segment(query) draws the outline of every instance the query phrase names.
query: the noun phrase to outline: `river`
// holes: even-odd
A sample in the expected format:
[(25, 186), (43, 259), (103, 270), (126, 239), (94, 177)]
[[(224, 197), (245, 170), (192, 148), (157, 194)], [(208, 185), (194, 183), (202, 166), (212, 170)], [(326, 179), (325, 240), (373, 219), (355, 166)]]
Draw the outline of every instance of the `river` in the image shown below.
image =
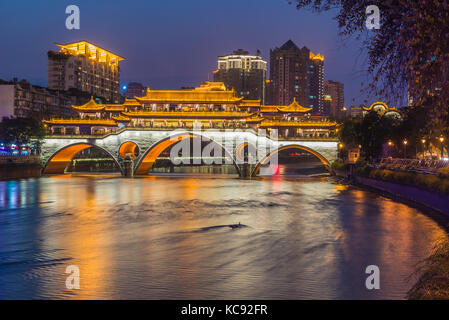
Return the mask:
[[(38, 179), (0, 181), (0, 299), (305, 299), (402, 299), (414, 282), (406, 279), (414, 270), (416, 263), (427, 256), (436, 240), (447, 237), (445, 230), (433, 220), (415, 208), (357, 188), (340, 184), (332, 178), (295, 179), (289, 178), (259, 178), (251, 181), (238, 179), (228, 175), (160, 175), (131, 179), (99, 174), (85, 175), (44, 176)], [(381, 289), (368, 291), (365, 286), (365, 268), (369, 265), (379, 266)], [(66, 268), (71, 264), (80, 269), (80, 290), (66, 289)], [(228, 225), (241, 223), (241, 227), (233, 229)]]

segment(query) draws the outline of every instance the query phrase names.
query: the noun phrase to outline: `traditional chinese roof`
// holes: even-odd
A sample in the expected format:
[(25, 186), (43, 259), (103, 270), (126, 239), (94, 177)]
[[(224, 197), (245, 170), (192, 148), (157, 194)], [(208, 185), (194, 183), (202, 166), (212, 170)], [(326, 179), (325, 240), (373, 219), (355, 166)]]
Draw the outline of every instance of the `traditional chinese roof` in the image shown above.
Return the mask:
[(277, 121), (265, 120), (261, 122), (260, 127), (328, 127), (326, 128), (336, 126), (337, 122), (312, 121)]
[(293, 101), (290, 105), (286, 106), (261, 106), (259, 110), (263, 113), (275, 113), (279, 112), (290, 113), (304, 113), (308, 112), (312, 110), (312, 108), (306, 108), (302, 106), (297, 103), (295, 97)]
[(130, 111), (121, 113), (125, 116), (133, 118), (174, 118), (185, 119), (189, 118), (193, 119), (202, 118), (246, 118), (252, 115), (252, 113), (242, 112), (228, 112), (224, 111), (214, 112), (200, 112), (190, 111), (186, 112), (178, 111), (166, 111), (168, 112), (160, 111)]
[(266, 119), (257, 115), (254, 115), (246, 119), (246, 122), (251, 123), (259, 123), (264, 120)]
[(120, 122), (127, 122), (131, 121), (131, 118), (120, 115), (118, 116), (116, 116), (110, 117), (114, 120)]
[(92, 125), (111, 126), (117, 126), (117, 124), (114, 120), (106, 119), (52, 119), (50, 120), (43, 120), (42, 122), (46, 124), (57, 125)]
[(260, 99), (258, 100), (242, 100), (239, 105), (239, 107), (260, 107), (261, 105), (261, 101)]
[(125, 100), (123, 104), (125, 106), (133, 106), (140, 105), (140, 103), (135, 99), (129, 99), (125, 98)]
[(104, 110), (107, 111), (115, 111), (120, 112), (125, 111), (125, 106), (123, 105), (118, 104), (114, 105), (105, 105), (105, 106)]
[(97, 104), (93, 98), (92, 96), (90, 100), (91, 101), (89, 101), (83, 105), (79, 106), (72, 106), (73, 108), (74, 109), (78, 111), (89, 112), (89, 111), (94, 112), (102, 111), (104, 109), (105, 105), (103, 105)]
[(147, 88), (146, 96), (142, 97), (134, 97), (138, 102), (145, 103), (180, 103), (203, 104), (236, 104), (243, 100), (243, 97), (237, 97), (235, 90), (226, 90), (223, 83), (206, 82), (201, 87), (189, 90), (151, 90)]
[(261, 113), (277, 113), (278, 111), (278, 110), (277, 106), (260, 106), (260, 109), (259, 109)]
[(365, 111), (375, 110), (376, 111), (382, 116), (388, 113), (395, 113), (402, 117), (402, 115), (401, 111), (394, 107), (389, 107), (386, 103), (382, 102), (374, 102), (370, 107), (366, 107), (364, 106), (361, 108)]

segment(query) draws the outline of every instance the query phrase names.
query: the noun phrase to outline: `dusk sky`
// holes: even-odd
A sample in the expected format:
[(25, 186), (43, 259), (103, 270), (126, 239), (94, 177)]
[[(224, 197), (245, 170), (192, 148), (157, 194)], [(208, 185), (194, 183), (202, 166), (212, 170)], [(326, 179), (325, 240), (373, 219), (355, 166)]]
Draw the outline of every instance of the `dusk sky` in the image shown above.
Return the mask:
[[(285, 0), (233, 0), (223, 1), (211, 0), (173, 1), (139, 0), (118, 1), (102, 0), (88, 1), (42, 0), (0, 1), (0, 36), (2, 47), (0, 51), (0, 78), (10, 80), (14, 77), (27, 79), (34, 84), (47, 86), (47, 50), (58, 50), (54, 43), (66, 43), (82, 40), (87, 40), (126, 58), (121, 64), (121, 83), (125, 84), (131, 81), (141, 82), (153, 89), (178, 89), (182, 86), (197, 86), (203, 81), (213, 79), (212, 72), (217, 66), (217, 56), (227, 54), (240, 47), (255, 54), (258, 48), (263, 58), (269, 61), (269, 50), (291, 39), (300, 47), (305, 45), (314, 53), (319, 52), (325, 56), (325, 79), (343, 82), (345, 86), (345, 102), (347, 106), (363, 103), (365, 97), (360, 94), (361, 82), (366, 78), (362, 71), (364, 59), (361, 55), (361, 44), (353, 40), (345, 40), (338, 35), (337, 23), (333, 18), (337, 13), (316, 14), (306, 11), (299, 11)], [(65, 26), (65, 8), (70, 4), (78, 5), (81, 13), (81, 30), (67, 30)]]

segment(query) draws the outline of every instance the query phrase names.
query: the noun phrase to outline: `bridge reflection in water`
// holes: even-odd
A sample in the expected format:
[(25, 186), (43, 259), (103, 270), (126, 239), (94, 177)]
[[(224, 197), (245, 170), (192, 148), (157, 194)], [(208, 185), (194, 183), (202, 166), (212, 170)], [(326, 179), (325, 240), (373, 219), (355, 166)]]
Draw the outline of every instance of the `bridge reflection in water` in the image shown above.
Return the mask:
[[(74, 176), (62, 175), (25, 180), (0, 182), (0, 231), (1, 257), (6, 263), (0, 263), (0, 299), (134, 299), (138, 298), (159, 299), (370, 299), (403, 298), (412, 284), (405, 279), (414, 269), (417, 262), (427, 256), (435, 240), (448, 237), (442, 227), (418, 210), (357, 188), (340, 185), (326, 179), (299, 180), (263, 178), (253, 181), (231, 179), (218, 175), (200, 178), (147, 176), (141, 179), (122, 179), (112, 175), (96, 175)], [(381, 272), (381, 290), (365, 290), (366, 265), (379, 265)], [(81, 290), (66, 290), (66, 265), (78, 265), (81, 275)], [(232, 230), (227, 225), (240, 223), (249, 227)]]

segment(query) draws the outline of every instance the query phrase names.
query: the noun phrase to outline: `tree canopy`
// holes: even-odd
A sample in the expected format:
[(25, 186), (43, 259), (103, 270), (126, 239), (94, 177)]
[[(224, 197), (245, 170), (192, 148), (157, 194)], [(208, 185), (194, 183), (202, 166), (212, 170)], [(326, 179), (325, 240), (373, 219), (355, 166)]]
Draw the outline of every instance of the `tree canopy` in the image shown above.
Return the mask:
[(12, 143), (21, 145), (26, 144), (33, 142), (35, 148), (40, 149), (40, 144), (45, 134), (45, 131), (42, 125), (41, 121), (37, 120), (33, 118), (3, 118), (3, 120), (0, 124), (0, 140), (4, 143), (8, 144), (12, 144)]
[[(297, 9), (308, 8), (318, 12), (333, 9), (340, 10), (336, 17), (341, 35), (356, 35), (363, 38), (364, 45), (368, 54), (368, 66), (367, 70), (372, 80), (366, 89), (370, 90), (373, 94), (386, 97), (399, 102), (409, 95), (417, 106), (427, 105), (432, 107), (432, 113), (435, 124), (444, 125), (448, 117), (449, 95), (449, 1), (444, 0), (295, 0)], [(370, 5), (377, 5), (380, 10), (380, 29), (368, 30), (365, 25), (366, 17), (366, 8)]]

